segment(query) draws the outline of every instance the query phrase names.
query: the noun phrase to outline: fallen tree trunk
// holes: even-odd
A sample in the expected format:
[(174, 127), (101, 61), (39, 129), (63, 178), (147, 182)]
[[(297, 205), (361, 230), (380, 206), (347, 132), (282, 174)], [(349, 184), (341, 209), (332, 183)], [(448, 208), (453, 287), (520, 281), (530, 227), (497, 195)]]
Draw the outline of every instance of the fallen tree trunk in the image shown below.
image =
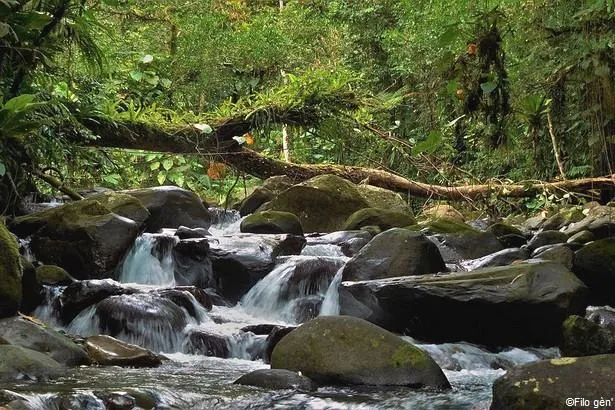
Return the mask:
[(545, 191), (553, 193), (582, 192), (590, 190), (615, 189), (615, 175), (604, 177), (590, 178), (552, 182), (538, 182), (523, 184), (511, 184), (495, 182), (475, 185), (453, 186), (434, 185), (411, 180), (384, 170), (353, 166), (326, 164), (319, 165), (290, 163), (272, 159), (239, 145), (232, 137), (241, 135), (250, 130), (250, 121), (235, 120), (213, 127), (214, 132), (207, 136), (189, 127), (180, 128), (172, 131), (158, 129), (144, 124), (91, 122), (86, 124), (100, 138), (86, 142), (91, 146), (138, 149), (152, 151), (192, 154), (205, 154), (212, 155), (238, 170), (263, 179), (276, 175), (286, 175), (296, 182), (300, 182), (321, 174), (333, 174), (357, 183), (361, 182), (418, 197), (451, 200), (470, 200), (484, 197), (493, 194), (503, 197), (530, 197)]

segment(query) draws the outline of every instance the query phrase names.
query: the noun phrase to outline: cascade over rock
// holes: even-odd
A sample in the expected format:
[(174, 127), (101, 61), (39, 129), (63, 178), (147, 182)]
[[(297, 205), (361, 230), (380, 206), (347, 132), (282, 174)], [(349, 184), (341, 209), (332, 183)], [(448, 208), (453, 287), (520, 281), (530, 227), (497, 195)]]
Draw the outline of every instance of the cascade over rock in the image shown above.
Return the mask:
[(295, 185), (282, 192), (269, 202), (260, 207), (259, 211), (270, 210), (281, 211), (293, 213), (299, 218), (305, 232), (331, 232), (341, 229), (347, 218), (354, 212), (362, 208), (370, 207), (369, 203), (361, 196), (355, 184), (342, 178), (332, 175), (319, 175), (300, 184)]
[[(576, 358), (565, 357), (537, 362), (513, 368), (503, 376), (496, 380), (493, 386), (493, 400), (491, 406), (491, 410), (528, 409), (556, 409), (583, 408), (594, 406), (594, 400), (610, 399), (615, 383), (615, 354)], [(568, 398), (583, 398), (588, 400), (589, 404), (574, 402), (571, 407), (567, 401)], [(611, 400), (610, 406), (614, 405)]]
[(353, 280), (351, 281), (378, 279), (390, 277), (413, 275), (419, 275), (446, 271), (446, 267), (437, 246), (422, 234), (401, 228), (393, 228), (377, 235), (354, 256), (346, 265), (343, 270), (343, 280)]
[(427, 353), (386, 330), (360, 319), (346, 316), (323, 316), (310, 321), (287, 334), (274, 348), (271, 359), (271, 368), (298, 371), (320, 384), (337, 385), (401, 385), (415, 387), (450, 388), (450, 384), (440, 368)]
[(17, 242), (0, 220), (0, 318), (14, 315), (18, 310), (22, 300), (22, 267)]
[(585, 311), (588, 289), (576, 276), (561, 265), (548, 262), (537, 262), (440, 275), (409, 276), (352, 283), (344, 281), (340, 290), (341, 313), (360, 317), (393, 331), (436, 342), (466, 341), (491, 346), (555, 345), (561, 341), (561, 325), (567, 316)]
[(32, 235), (31, 247), (38, 260), (44, 263), (61, 266), (77, 279), (93, 279), (113, 277), (113, 271), (126, 251), (130, 248), (141, 228), (140, 224), (111, 212), (97, 201), (86, 199), (46, 210), (41, 212), (15, 218), (8, 227), (22, 238)]

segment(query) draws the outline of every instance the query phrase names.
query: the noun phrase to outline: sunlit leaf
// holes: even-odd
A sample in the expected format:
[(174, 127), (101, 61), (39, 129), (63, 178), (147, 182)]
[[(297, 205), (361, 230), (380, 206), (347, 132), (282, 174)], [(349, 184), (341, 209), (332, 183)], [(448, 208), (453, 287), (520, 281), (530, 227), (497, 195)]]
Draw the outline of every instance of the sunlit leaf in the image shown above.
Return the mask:
[(208, 124), (194, 124), (193, 126), (205, 134), (209, 134), (213, 132), (213, 131), (212, 127)]
[(130, 77), (134, 80), (138, 82), (142, 80), (143, 76), (143, 72), (137, 71), (131, 71), (130, 73)]
[(162, 171), (158, 173), (157, 178), (158, 183), (161, 185), (166, 181), (166, 172)]
[(168, 171), (169, 170), (173, 167), (173, 159), (168, 158), (170, 159), (165, 159), (162, 163), (163, 168)]
[(157, 170), (160, 168), (161, 163), (158, 161), (156, 161), (150, 164), (150, 168), (152, 171)]
[(154, 58), (153, 56), (148, 54), (149, 55), (145, 55), (141, 60), (142, 63), (147, 64), (151, 63), (152, 62)]

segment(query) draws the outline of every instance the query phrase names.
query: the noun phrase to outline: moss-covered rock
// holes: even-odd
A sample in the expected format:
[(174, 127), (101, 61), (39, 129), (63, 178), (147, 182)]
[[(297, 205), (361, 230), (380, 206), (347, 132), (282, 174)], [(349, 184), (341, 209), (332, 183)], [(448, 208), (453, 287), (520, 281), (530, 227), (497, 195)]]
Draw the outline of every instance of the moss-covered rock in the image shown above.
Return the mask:
[(59, 286), (66, 286), (76, 281), (64, 268), (54, 265), (40, 265), (35, 270), (37, 279), (39, 283), (46, 285)]
[(427, 353), (386, 330), (360, 319), (346, 316), (324, 316), (313, 320), (292, 331), (277, 344), (272, 353), (271, 364), (272, 369), (284, 369), (298, 371), (320, 384), (347, 385), (401, 385), (417, 387), (450, 388), (450, 384), (440, 368)]
[(243, 233), (272, 234), (284, 234), (303, 235), (303, 229), (301, 225), (301, 222), (297, 216), (289, 212), (271, 211), (262, 211), (248, 216), (241, 221), (240, 230)]
[(563, 338), (561, 349), (563, 355), (576, 357), (611, 353), (615, 353), (615, 333), (607, 329), (592, 321), (580, 316), (572, 315), (562, 324)]
[(442, 219), (442, 218), (459, 222), (464, 224), (465, 220), (463, 215), (456, 209), (452, 206), (448, 204), (437, 204), (424, 208), (420, 216), (430, 220)]
[(368, 206), (374, 208), (387, 209), (393, 211), (410, 214), (412, 212), (407, 202), (400, 194), (387, 189), (366, 184), (358, 184), (356, 187), (359, 193), (368, 204)]
[(506, 235), (516, 235), (523, 236), (523, 232), (519, 229), (511, 225), (499, 222), (500, 223), (495, 223), (489, 226), (485, 231), (491, 232), (497, 237), (499, 238)]
[(374, 208), (365, 208), (357, 211), (348, 217), (342, 228), (344, 230), (355, 230), (363, 228), (365, 226), (378, 226), (382, 231), (394, 228), (401, 228), (405, 226), (414, 224), (415, 220), (411, 214), (388, 209)]
[(575, 253), (573, 271), (591, 290), (590, 303), (596, 305), (608, 305), (615, 306), (615, 272), (615, 237), (595, 241), (586, 245)]
[(360, 194), (355, 184), (334, 175), (320, 175), (288, 189), (282, 192), (275, 198), (259, 209), (259, 211), (270, 210), (289, 212), (294, 214), (299, 218), (305, 232), (331, 232), (341, 229), (345, 221), (351, 214), (360, 209), (370, 206)]
[(18, 310), (22, 300), (22, 276), (23, 272), (17, 243), (15, 239), (7, 229), (3, 223), (0, 223), (0, 317), (5, 317), (14, 315)]
[(100, 365), (107, 366), (140, 367), (158, 367), (162, 362), (161, 358), (152, 352), (139, 346), (120, 341), (112, 337), (104, 335), (99, 335), (87, 337), (85, 345), (88, 353), (92, 361)]
[(420, 225), (422, 228), (427, 230), (429, 234), (454, 234), (470, 232), (473, 233), (479, 233), (480, 231), (465, 223), (457, 220), (446, 217), (439, 217), (441, 218), (432, 219), (421, 222)]
[(244, 198), (238, 208), (241, 216), (245, 216), (254, 212), (263, 204), (272, 200), (280, 193), (293, 185), (292, 181), (289, 177), (284, 175), (285, 176), (273, 176), (263, 181), (262, 185), (256, 188), (251, 194)]
[(112, 277), (115, 269), (123, 255), (132, 245), (140, 229), (140, 225), (129, 219), (114, 214), (97, 201), (87, 199), (70, 203), (38, 213), (16, 218), (10, 223), (10, 229), (24, 237), (32, 235), (31, 247), (38, 260), (44, 263), (61, 266), (78, 279)]
[(601, 239), (613, 236), (615, 233), (615, 208), (612, 207), (596, 205), (586, 210), (587, 216), (579, 222), (571, 223), (564, 231), (567, 235), (571, 236), (586, 229), (594, 234), (597, 239)]
[(20, 308), (20, 312), (26, 314), (32, 313), (44, 300), (45, 296), (43, 286), (37, 279), (34, 265), (24, 257), (20, 256), (21, 263), (23, 268), (22, 285), (22, 300)]
[(106, 191), (88, 197), (88, 199), (95, 200), (99, 202), (113, 213), (130, 219), (140, 224), (144, 224), (150, 216), (149, 212), (135, 196), (130, 195), (120, 192)]
[(541, 228), (544, 230), (558, 230), (572, 223), (578, 222), (585, 218), (582, 207), (578, 206), (574, 206), (576, 207), (564, 208), (562, 209), (554, 215), (550, 217), (542, 224)]
[[(607, 405), (594, 405), (594, 400), (611, 399), (615, 380), (615, 354), (576, 358), (566, 357), (542, 361), (520, 366), (512, 369), (494, 382), (491, 410), (530, 409), (545, 409), (554, 410), (576, 408), (607, 408)], [(567, 399), (578, 400), (571, 403)], [(588, 403), (580, 403), (583, 398)], [(612, 401), (608, 406), (612, 406)]]
[(545, 260), (556, 262), (561, 264), (568, 269), (572, 269), (573, 265), (574, 255), (574, 251), (569, 248), (569, 245), (561, 244), (557, 244), (555, 245), (546, 245), (537, 249), (532, 253), (531, 257), (536, 259)]
[(0, 345), (0, 381), (12, 380), (25, 377), (32, 379), (43, 379), (52, 378), (60, 376), (64, 373), (65, 369), (61, 364), (44, 354), (33, 350), (18, 346), (10, 345)]
[(275, 390), (284, 389), (289, 389), (307, 391), (314, 391), (317, 387), (316, 383), (307, 377), (293, 371), (282, 369), (258, 369), (242, 376), (233, 383), (236, 384), (246, 385)]
[(393, 228), (377, 235), (350, 260), (346, 264), (343, 270), (343, 280), (358, 281), (410, 275), (419, 275), (446, 271), (446, 267), (437, 246), (422, 234), (399, 228)]
[(568, 240), (568, 235), (562, 232), (550, 230), (545, 230), (538, 233), (531, 238), (527, 245), (528, 249), (533, 250), (537, 249), (543, 246), (564, 243)]

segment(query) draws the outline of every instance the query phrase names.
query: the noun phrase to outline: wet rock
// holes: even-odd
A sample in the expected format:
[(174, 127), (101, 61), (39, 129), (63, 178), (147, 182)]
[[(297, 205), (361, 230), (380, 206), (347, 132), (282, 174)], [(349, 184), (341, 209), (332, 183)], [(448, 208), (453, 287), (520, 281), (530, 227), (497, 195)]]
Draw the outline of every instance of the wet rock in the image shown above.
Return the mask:
[(22, 299), (20, 309), (20, 313), (29, 314), (35, 310), (44, 300), (44, 290), (41, 284), (37, 279), (36, 271), (32, 263), (27, 260), (22, 256), (20, 256), (21, 263), (23, 268), (23, 273), (21, 287), (22, 285)]
[(586, 356), (610, 353), (615, 353), (615, 333), (588, 319), (575, 315), (566, 319), (562, 326), (563, 334), (563, 339), (561, 347), (562, 355), (575, 357)]
[(375, 225), (384, 231), (395, 227), (400, 228), (415, 224), (415, 219), (411, 214), (388, 209), (372, 208), (365, 208), (357, 211), (348, 217), (343, 226), (343, 230), (357, 230), (365, 226)]
[(471, 271), (490, 267), (505, 266), (510, 264), (515, 261), (524, 260), (529, 257), (529, 252), (527, 249), (517, 248), (508, 248), (474, 260), (462, 261), (461, 264), (465, 270)]
[(611, 238), (603, 239), (592, 242), (586, 245), (575, 253), (573, 272), (588, 286), (591, 292), (590, 297), (590, 303), (593, 305), (608, 305), (615, 306), (615, 278), (615, 237)]
[(339, 246), (341, 251), (345, 256), (352, 257), (364, 246), (372, 239), (373, 235), (365, 230), (355, 230), (351, 231), (339, 231), (323, 235), (310, 236), (306, 237), (308, 246), (311, 245), (326, 244)]
[(106, 191), (89, 196), (88, 199), (97, 201), (112, 212), (116, 214), (134, 221), (141, 226), (147, 221), (151, 214), (136, 197), (120, 192)]
[(0, 220), (0, 318), (11, 316), (17, 313), (22, 300), (22, 276), (23, 274), (17, 242)]
[(293, 214), (289, 212), (271, 211), (262, 211), (250, 215), (243, 219), (240, 225), (240, 231), (243, 233), (268, 234), (289, 234), (303, 236), (303, 229), (301, 225), (301, 221)]
[(299, 218), (305, 232), (331, 232), (341, 229), (346, 219), (354, 212), (362, 208), (371, 207), (360, 194), (355, 184), (334, 175), (319, 175), (300, 184), (295, 185), (282, 192), (265, 205), (260, 207), (259, 211), (271, 210), (289, 212), (294, 214)]
[(111, 296), (136, 293), (136, 289), (126, 287), (111, 279), (104, 279), (102, 280), (91, 280), (75, 282), (66, 287), (62, 292), (58, 300), (58, 308), (60, 312), (60, 317), (64, 324), (68, 324), (82, 311), (86, 308), (95, 304)]
[(527, 240), (524, 236), (513, 234), (509, 234), (498, 237), (498, 239), (504, 248), (517, 248), (522, 246), (526, 244)]
[(307, 241), (303, 237), (292, 235), (275, 235), (237, 234), (239, 235), (217, 237), (210, 240), (211, 258), (213, 262), (213, 269), (216, 288), (224, 297), (236, 302), (257, 282), (273, 269), (277, 256), (299, 254)]
[[(493, 387), (493, 400), (491, 406), (491, 410), (528, 409), (554, 409), (583, 408), (593, 406), (594, 400), (603, 398), (610, 399), (615, 381), (615, 354), (575, 358), (566, 357), (542, 361), (524, 365), (514, 368), (495, 381)], [(572, 402), (572, 406), (566, 401), (570, 398), (583, 398), (588, 400), (590, 404), (583, 404), (577, 401)]]
[(61, 410), (87, 409), (88, 410), (102, 410), (106, 408), (102, 400), (97, 397), (93, 394), (85, 392), (76, 392), (74, 393), (64, 393), (59, 395), (55, 400), (58, 409)]
[(586, 311), (586, 318), (591, 321), (598, 324), (603, 327), (615, 333), (615, 308), (609, 306), (597, 307), (593, 306), (589, 306)]
[(229, 347), (227, 339), (225, 336), (220, 335), (203, 331), (196, 331), (191, 333), (189, 337), (190, 346), (189, 350), (191, 353), (223, 358), (229, 357)]
[(213, 270), (209, 240), (204, 238), (181, 239), (173, 248), (173, 260), (174, 276), (176, 284), (180, 286), (196, 286), (201, 288), (214, 287), (216, 286)]
[(579, 232), (586, 230), (590, 231), (598, 239), (608, 238), (615, 235), (615, 208), (611, 207), (598, 205), (590, 208), (586, 211), (587, 215), (584, 219), (576, 223), (571, 223), (564, 231), (567, 235), (571, 236)]
[(126, 343), (106, 335), (88, 336), (85, 341), (85, 346), (90, 357), (93, 362), (105, 366), (138, 367), (158, 367), (162, 362), (161, 358), (149, 350), (133, 344)]
[(189, 228), (184, 226), (180, 226), (176, 231), (174, 235), (181, 239), (205, 238), (212, 235), (210, 233), (207, 229), (201, 228)]
[(242, 332), (251, 332), (255, 334), (256, 335), (269, 335), (273, 330), (279, 326), (280, 325), (270, 324), (260, 324), (258, 325), (250, 325), (246, 326), (241, 329)]
[(274, 199), (278, 194), (292, 186), (293, 182), (289, 177), (284, 175), (285, 176), (273, 176), (263, 181), (262, 185), (258, 187), (242, 201), (239, 210), (241, 216), (245, 216), (254, 212), (262, 205)]
[(44, 285), (57, 286), (66, 286), (76, 282), (76, 279), (71, 276), (66, 270), (61, 267), (54, 265), (42, 265), (37, 267), (35, 272), (36, 278), (39, 283)]
[(286, 327), (282, 326), (275, 326), (269, 334), (265, 342), (265, 350), (263, 354), (263, 363), (270, 363), (272, 353), (275, 347), (281, 339), (296, 328), (295, 326)]
[(411, 214), (412, 210), (408, 204), (407, 200), (402, 197), (399, 193), (383, 188), (367, 184), (360, 183), (355, 186), (361, 196), (367, 203), (369, 207), (373, 208), (388, 209), (393, 211)]
[(499, 238), (503, 236), (510, 235), (514, 235), (523, 236), (523, 232), (519, 229), (513, 226), (503, 223), (496, 223), (487, 227), (486, 231), (491, 232), (497, 237)]
[(242, 376), (233, 383), (235, 384), (246, 385), (275, 390), (287, 389), (307, 391), (315, 391), (318, 387), (316, 383), (307, 377), (296, 372), (283, 369), (258, 369)]
[(199, 306), (207, 310), (211, 310), (212, 306), (212, 298), (203, 289), (192, 286), (180, 286), (175, 288), (165, 289), (158, 289), (151, 292), (157, 295), (171, 301), (180, 307), (185, 309), (191, 317), (199, 318), (199, 313), (197, 310)]
[(84, 349), (67, 336), (47, 327), (41, 323), (30, 320), (23, 317), (14, 317), (0, 320), (0, 336), (10, 344), (34, 350), (46, 354), (57, 362), (67, 366), (75, 366), (89, 364), (90, 361)]
[(288, 334), (276, 345), (271, 358), (271, 368), (298, 371), (320, 384), (329, 385), (401, 385), (415, 387), (450, 388), (450, 384), (439, 367), (427, 353), (386, 330), (360, 319), (346, 316), (323, 316), (306, 323)]
[(567, 245), (563, 244), (557, 244), (555, 245), (546, 245), (537, 249), (532, 253), (531, 257), (542, 260), (547, 260), (555, 262), (560, 263), (570, 270), (573, 266), (574, 253)]
[(564, 243), (568, 240), (568, 236), (564, 233), (557, 231), (542, 231), (537, 234), (528, 242), (527, 247), (532, 251), (543, 246), (555, 244)]
[(107, 392), (95, 391), (94, 395), (104, 402), (106, 409), (111, 410), (130, 410), (134, 409), (137, 405), (137, 399), (129, 394), (125, 393), (113, 392)]
[(38, 260), (46, 264), (57, 265), (65, 269), (74, 277), (80, 279), (92, 279), (113, 277), (114, 270), (127, 250), (131, 247), (140, 229), (140, 224), (111, 212), (97, 201), (88, 199), (70, 203), (38, 213), (15, 218), (11, 223), (10, 228), (19, 235), (24, 237), (32, 235), (31, 247)]
[(446, 267), (436, 245), (422, 234), (404, 229), (394, 228), (377, 235), (350, 260), (346, 264), (343, 271), (343, 280), (350, 280), (354, 281), (376, 279), (399, 276), (416, 275), (445, 271)]
[(541, 229), (546, 231), (547, 230), (558, 230), (572, 223), (578, 222), (585, 218), (582, 207), (576, 207), (566, 208), (560, 209), (558, 213), (550, 217), (542, 224)]
[(585, 244), (589, 242), (594, 241), (596, 238), (594, 234), (587, 230), (583, 230), (571, 236), (570, 237), (567, 241), (568, 244), (572, 243)]
[(436, 204), (423, 209), (421, 216), (431, 220), (444, 218), (447, 219), (454, 220), (461, 223), (465, 222), (464, 216), (456, 209), (452, 206), (447, 204)]
[(146, 222), (146, 232), (157, 232), (163, 228), (177, 228), (180, 226), (185, 226), (189, 228), (201, 228), (208, 229), (210, 226), (211, 216), (203, 202), (195, 193), (184, 189), (173, 186), (163, 186), (150, 188), (122, 191), (124, 193), (137, 198), (149, 212), (150, 216)]
[(294, 317), (296, 323), (303, 323), (316, 318), (319, 314), (323, 301), (323, 297), (319, 295), (309, 295), (297, 299), (293, 301), (292, 312), (292, 317)]
[(54, 378), (62, 375), (65, 371), (65, 367), (45, 354), (19, 346), (9, 345), (0, 345), (0, 381), (12, 380), (24, 378), (34, 380)]
[(343, 282), (340, 291), (341, 312), (366, 319), (395, 332), (409, 334), (414, 337), (439, 343), (446, 342), (464, 341), (491, 346), (512, 346), (557, 345), (561, 339), (561, 325), (568, 316), (584, 311), (588, 289), (579, 279), (560, 264), (548, 262), (539, 262), (476, 270), (472, 272), (451, 273), (446, 275), (428, 275), (376, 280), (355, 283)]

